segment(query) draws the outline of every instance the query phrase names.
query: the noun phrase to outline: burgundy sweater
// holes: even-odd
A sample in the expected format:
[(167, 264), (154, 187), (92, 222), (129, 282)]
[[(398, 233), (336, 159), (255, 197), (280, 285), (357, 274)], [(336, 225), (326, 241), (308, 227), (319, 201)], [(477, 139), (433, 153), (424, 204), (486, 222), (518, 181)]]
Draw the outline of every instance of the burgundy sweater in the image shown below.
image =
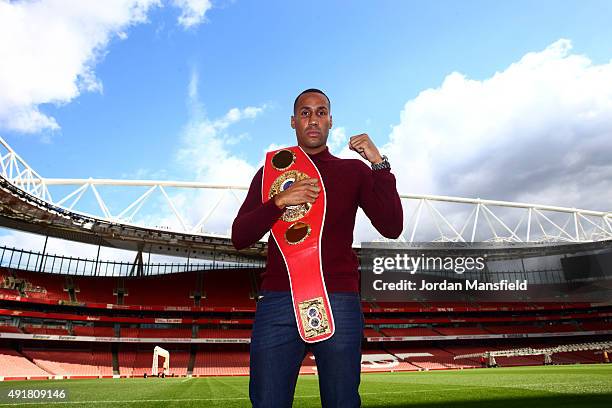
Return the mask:
[[(309, 156), (317, 167), (323, 180), (327, 201), (325, 221), (322, 232), (321, 246), (322, 266), (326, 287), (329, 292), (359, 292), (358, 258), (352, 248), (354, 224), (358, 206), (362, 208), (376, 229), (386, 238), (396, 238), (401, 234), (403, 227), (403, 213), (394, 175), (387, 169), (374, 171), (361, 161), (356, 159), (341, 159), (331, 155), (327, 148), (322, 152)], [(252, 180), (247, 196), (232, 225), (232, 243), (239, 250), (254, 244), (266, 234), (283, 212), (271, 199), (262, 204), (261, 191), (263, 168), (260, 168)], [(283, 291), (290, 291), (288, 273), (278, 246), (270, 234), (268, 241), (267, 266), (263, 275), (262, 290)]]

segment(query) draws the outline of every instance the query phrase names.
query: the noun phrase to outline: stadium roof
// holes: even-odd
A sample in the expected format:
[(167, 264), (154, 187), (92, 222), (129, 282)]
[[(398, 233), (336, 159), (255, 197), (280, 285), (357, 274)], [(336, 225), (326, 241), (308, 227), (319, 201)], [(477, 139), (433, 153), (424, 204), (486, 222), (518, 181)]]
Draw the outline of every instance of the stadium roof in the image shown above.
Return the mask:
[[(236, 190), (244, 190), (244, 187), (228, 186), (213, 186), (195, 182), (74, 179), (46, 179), (36, 172), (0, 137), (0, 226), (73, 241), (135, 251), (143, 251), (158, 254), (232, 262), (246, 262), (262, 259), (266, 253), (266, 242), (260, 241), (248, 249), (237, 251), (228, 236), (204, 231), (204, 223), (211, 217), (216, 216), (220, 201), (194, 226), (188, 226), (163, 187), (214, 189), (232, 193)], [(400, 241), (440, 241), (463, 242), (486, 241), (513, 243), (574, 243), (612, 240), (612, 213), (533, 204), (455, 197), (401, 194), (408, 215)], [(181, 230), (172, 230), (129, 222), (155, 188), (160, 190), (182, 226)], [(95, 185), (128, 186), (148, 186), (149, 189), (119, 214), (112, 216)], [(87, 188), (91, 188), (105, 216), (96, 216), (72, 208)], [(76, 185), (80, 186), (61, 200), (52, 200), (48, 187), (52, 185)], [(428, 234), (427, 240), (421, 238)]]
[(79, 242), (128, 250), (149, 252), (159, 254), (204, 259), (214, 259), (218, 261), (239, 262), (260, 259), (266, 255), (266, 245), (262, 241), (245, 250), (237, 251), (228, 238), (209, 235), (199, 235), (151, 229), (127, 224), (111, 222), (55, 206), (28, 193), (10, 183), (10, 182), (0, 175), (0, 225), (9, 228)]

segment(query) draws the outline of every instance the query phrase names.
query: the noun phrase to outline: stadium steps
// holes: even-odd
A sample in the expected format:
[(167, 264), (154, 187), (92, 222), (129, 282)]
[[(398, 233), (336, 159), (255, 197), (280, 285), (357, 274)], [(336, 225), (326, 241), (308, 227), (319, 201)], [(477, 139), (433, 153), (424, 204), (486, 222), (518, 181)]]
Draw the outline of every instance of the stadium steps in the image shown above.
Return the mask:
[(26, 377), (30, 376), (37, 377), (47, 377), (52, 375), (36, 364), (29, 358), (18, 351), (7, 347), (0, 347), (0, 372), (3, 377)]
[(196, 358), (196, 356), (198, 349), (198, 345), (196, 344), (192, 344), (190, 348), (190, 355), (187, 368), (187, 375), (192, 375), (194, 370)]
[(19, 351), (19, 356), (22, 357), (27, 360), (31, 363), (36, 366), (41, 370), (49, 374), (55, 374), (44, 367), (44, 366), (39, 364), (36, 360), (22, 350)]
[(118, 347), (117, 343), (112, 343), (111, 345), (112, 359), (112, 363), (113, 375), (118, 375), (120, 374), (119, 365), (118, 351)]
[[(479, 358), (470, 358), (461, 360), (458, 364), (454, 362), (451, 364), (445, 363), (449, 368), (460, 367), (477, 367), (481, 364)], [(480, 352), (480, 350), (478, 347), (474, 348), (473, 346), (471, 350), (462, 350), (462, 352), (458, 352), (450, 348), (446, 348), (445, 346), (437, 346), (438, 349), (454, 357), (461, 354), (470, 354)]]
[(250, 270), (249, 273), (249, 277), (251, 288), (249, 295), (250, 299), (254, 300), (256, 299), (259, 292), (258, 286), (257, 283), (257, 272), (254, 270)]
[(391, 351), (386, 347), (381, 347), (381, 350), (397, 358), (398, 360), (399, 361), (415, 367), (419, 369), (424, 369), (424, 367), (420, 367), (420, 366), (413, 362), (408, 360), (409, 359), (402, 358), (393, 352)]

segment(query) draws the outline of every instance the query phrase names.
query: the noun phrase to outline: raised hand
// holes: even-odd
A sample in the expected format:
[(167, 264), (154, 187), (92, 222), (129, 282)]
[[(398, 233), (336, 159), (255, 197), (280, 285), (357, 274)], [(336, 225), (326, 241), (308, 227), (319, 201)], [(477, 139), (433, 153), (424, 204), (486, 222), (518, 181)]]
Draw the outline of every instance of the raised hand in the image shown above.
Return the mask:
[(382, 157), (378, 149), (367, 134), (363, 133), (358, 135), (352, 136), (349, 141), (349, 149), (355, 151), (368, 161), (373, 164), (379, 163), (383, 161)]

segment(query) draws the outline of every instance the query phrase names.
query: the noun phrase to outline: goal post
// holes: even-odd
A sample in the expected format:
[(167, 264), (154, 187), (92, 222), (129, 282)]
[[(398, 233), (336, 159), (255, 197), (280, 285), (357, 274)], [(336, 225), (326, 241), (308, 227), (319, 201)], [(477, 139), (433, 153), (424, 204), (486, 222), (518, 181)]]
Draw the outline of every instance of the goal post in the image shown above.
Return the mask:
[(168, 374), (169, 370), (169, 362), (170, 356), (168, 351), (156, 345), (153, 352), (152, 375), (157, 377), (158, 373), (159, 357), (161, 357), (164, 359), (163, 366), (163, 374)]

